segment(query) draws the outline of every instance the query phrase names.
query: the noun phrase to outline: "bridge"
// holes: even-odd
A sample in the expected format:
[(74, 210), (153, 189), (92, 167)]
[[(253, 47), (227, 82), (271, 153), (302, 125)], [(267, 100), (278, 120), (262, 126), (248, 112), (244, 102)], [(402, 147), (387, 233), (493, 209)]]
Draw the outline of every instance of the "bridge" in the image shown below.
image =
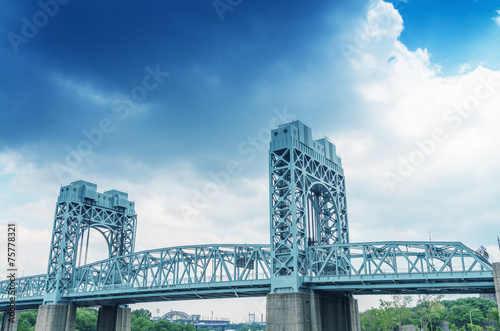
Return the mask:
[[(270, 177), (270, 245), (203, 245), (163, 248), (139, 252), (134, 252), (137, 217), (134, 202), (128, 200), (128, 194), (115, 190), (99, 193), (95, 184), (79, 180), (61, 188), (56, 206), (47, 273), (0, 282), (0, 311), (6, 311), (1, 330), (16, 330), (16, 310), (39, 308), (36, 330), (74, 331), (76, 306), (99, 306), (98, 330), (130, 330), (130, 304), (145, 302), (267, 296), (267, 330), (319, 330), (360, 331), (359, 315), (355, 295), (375, 294), (496, 293), (500, 298), (500, 263), (491, 264), (483, 255), (458, 242), (407, 242), (403, 241), (350, 243), (349, 236), (344, 172), (334, 144), (326, 138), (315, 140), (309, 127), (297, 120), (272, 130), (269, 155)], [(102, 234), (108, 245), (108, 259), (79, 266), (92, 228)]]
[(180, 311), (171, 311), (158, 318), (153, 318), (153, 320), (157, 321), (162, 319), (166, 320), (170, 322), (176, 322), (180, 320), (186, 322), (186, 323), (196, 325), (197, 329), (204, 328), (208, 328), (212, 329), (216, 331), (224, 331), (229, 323), (229, 319), (207, 319), (203, 320), (200, 315), (190, 315), (184, 312)]

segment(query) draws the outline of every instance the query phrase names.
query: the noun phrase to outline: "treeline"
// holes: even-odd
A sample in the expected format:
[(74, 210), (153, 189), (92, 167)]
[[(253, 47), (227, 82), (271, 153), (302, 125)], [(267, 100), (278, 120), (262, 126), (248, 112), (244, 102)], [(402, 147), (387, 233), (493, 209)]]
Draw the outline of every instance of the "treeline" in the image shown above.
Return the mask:
[(360, 316), (362, 331), (373, 331), (396, 330), (403, 325), (413, 324), (423, 331), (431, 330), (434, 331), (442, 331), (439, 325), (443, 322), (448, 322), (450, 331), (483, 330), (499, 330), (500, 326), (499, 321), (499, 312), (496, 302), (483, 298), (465, 298), (454, 300), (443, 300), (443, 295), (420, 295), (416, 297), (415, 304), (413, 296), (405, 296), (393, 295), (389, 301), (380, 300), (380, 304), (378, 308), (373, 308), (361, 313)]
[[(168, 322), (164, 320), (160, 320), (159, 322), (154, 322), (151, 320), (152, 316), (151, 311), (144, 309), (133, 310), (131, 316), (131, 331), (196, 331), (195, 325), (187, 324), (180, 324)], [(97, 328), (97, 324), (98, 310), (91, 308), (78, 308), (76, 312), (76, 331), (95, 331)], [(17, 331), (34, 331), (35, 329), (37, 314), (37, 309), (27, 310), (19, 311)], [(0, 314), (0, 318), (4, 317)]]

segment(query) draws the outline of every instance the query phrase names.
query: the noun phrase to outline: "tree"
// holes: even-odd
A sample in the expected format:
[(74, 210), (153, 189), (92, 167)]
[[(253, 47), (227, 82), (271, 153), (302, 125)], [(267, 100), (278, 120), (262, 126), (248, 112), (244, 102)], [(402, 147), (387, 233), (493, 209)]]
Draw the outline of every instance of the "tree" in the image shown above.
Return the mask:
[(154, 325), (155, 323), (146, 319), (143, 317), (138, 317), (132, 322), (131, 327), (131, 331), (147, 331), (154, 330)]
[(393, 295), (392, 298), (392, 304), (395, 310), (398, 325), (400, 330), (402, 329), (403, 322), (404, 322), (409, 318), (411, 317), (411, 310), (409, 309), (410, 305), (413, 300), (414, 299), (410, 296)]
[(361, 313), (360, 316), (360, 321), (362, 329), (362, 330), (367, 331), (377, 331), (381, 329), (380, 314), (380, 310), (375, 308), (371, 309)]
[(151, 320), (152, 318), (152, 314), (149, 310), (140, 308), (142, 309), (139, 309), (132, 311), (132, 315), (135, 315), (138, 319), (138, 317), (142, 317), (147, 320)]
[(381, 299), (378, 301), (380, 302), (380, 306), (381, 314), (380, 312), (381, 322), (382, 326), (384, 330), (392, 330), (396, 325), (397, 324), (396, 319), (396, 312), (390, 301), (385, 301)]
[(499, 311), (497, 307), (490, 307), (487, 312), (486, 318), (489, 320), (492, 320), (496, 322), (496, 327), (500, 326), (500, 324)]
[(96, 309), (88, 308), (78, 308), (76, 312), (76, 330), (81, 331), (92, 331), (96, 330), (97, 327), (97, 323), (98, 313)]
[(427, 330), (427, 327), (432, 324), (432, 322), (436, 317), (445, 312), (445, 307), (440, 301), (443, 297), (443, 295), (419, 295), (415, 309), (415, 313), (417, 317), (420, 321), (422, 331)]

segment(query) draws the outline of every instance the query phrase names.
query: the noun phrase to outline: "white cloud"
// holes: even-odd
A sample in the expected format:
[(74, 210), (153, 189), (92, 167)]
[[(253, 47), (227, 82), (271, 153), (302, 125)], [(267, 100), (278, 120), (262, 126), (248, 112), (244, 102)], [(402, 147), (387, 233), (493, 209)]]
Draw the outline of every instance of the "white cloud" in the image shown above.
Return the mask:
[(498, 16), (492, 18), (499, 27), (500, 25), (500, 10), (497, 10), (496, 12)]
[[(356, 35), (350, 37), (352, 48), (348, 58), (353, 74), (353, 86), (357, 86), (359, 100), (366, 108), (365, 116), (371, 120), (367, 126), (346, 128), (342, 133), (331, 133), (343, 158), (348, 183), (351, 240), (427, 240), (429, 229), (434, 240), (461, 241), (473, 248), (483, 245), (490, 245), (496, 238), (494, 222), (500, 217), (500, 209), (491, 197), (500, 195), (500, 176), (497, 170), (500, 165), (500, 157), (495, 151), (500, 149), (500, 134), (497, 129), (500, 119), (497, 105), (500, 101), (500, 72), (481, 67), (467, 69), (454, 76), (442, 76), (439, 67), (433, 65), (429, 51), (424, 49), (410, 51), (398, 39), (402, 26), (399, 14), (392, 6), (379, 1), (372, 6), (362, 27), (366, 27), (378, 16), (390, 17), (381, 31), (391, 31), (371, 35), (375, 36), (364, 43), (356, 43)], [(389, 172), (397, 176), (393, 192), (385, 174)], [(485, 237), (485, 231), (492, 234)]]

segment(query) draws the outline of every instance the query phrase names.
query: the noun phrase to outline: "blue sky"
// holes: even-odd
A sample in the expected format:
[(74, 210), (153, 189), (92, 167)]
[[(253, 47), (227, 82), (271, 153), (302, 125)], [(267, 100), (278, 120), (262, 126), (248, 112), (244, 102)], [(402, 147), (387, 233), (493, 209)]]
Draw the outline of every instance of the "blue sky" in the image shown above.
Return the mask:
[[(498, 176), (500, 139), (498, 105), (500, 101), (499, 5), (492, 1), (338, 1), (233, 1), (225, 11), (210, 1), (114, 1), (103, 3), (60, 0), (37, 3), (23, 1), (6, 4), (0, 14), (0, 180), (0, 225), (16, 221), (20, 227), (21, 262), (26, 274), (45, 273), (57, 188), (79, 178), (97, 183), (99, 192), (114, 188), (126, 191), (135, 202), (139, 218), (136, 250), (201, 243), (266, 243), (268, 239), (267, 145), (269, 132), (277, 124), (299, 118), (312, 127), (315, 137), (329, 136), (343, 159), (347, 182), (350, 235), (351, 241), (410, 240), (431, 240), (460, 241), (475, 249), (484, 244), (497, 262), (500, 258), (496, 240), (500, 215)], [(262, 299), (253, 299), (240, 305), (215, 303), (209, 306), (221, 308), (217, 315), (242, 320), (250, 310), (262, 311)], [(242, 169), (209, 198), (197, 199), (234, 160)], [(97, 260), (103, 241), (95, 235), (91, 255)], [(175, 306), (162, 304), (162, 310), (191, 308), (192, 303)], [(202, 304), (193, 313), (210, 314)], [(361, 308), (368, 308), (372, 302), (364, 298)]]

